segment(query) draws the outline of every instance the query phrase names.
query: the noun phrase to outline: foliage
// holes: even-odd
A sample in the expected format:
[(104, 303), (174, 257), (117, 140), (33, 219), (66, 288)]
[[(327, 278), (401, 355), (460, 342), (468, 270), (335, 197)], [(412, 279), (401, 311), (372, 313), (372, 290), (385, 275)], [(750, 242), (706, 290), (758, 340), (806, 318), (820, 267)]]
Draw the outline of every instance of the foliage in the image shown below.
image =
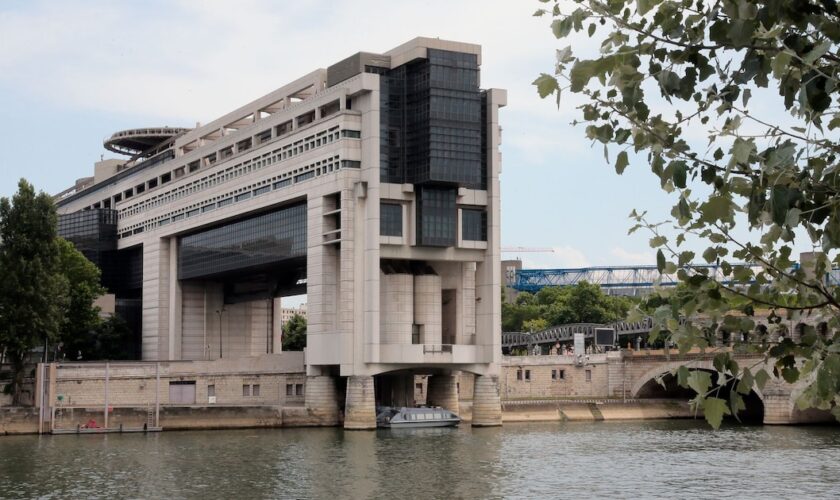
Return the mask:
[(597, 285), (582, 282), (574, 286), (566, 287), (545, 287), (535, 294), (525, 292), (518, 295), (515, 303), (504, 303), (502, 309), (503, 331), (539, 331), (551, 326), (574, 323), (608, 323), (623, 320), (627, 315), (632, 303), (631, 299), (626, 297), (609, 296), (603, 293)]
[(283, 326), (282, 349), (285, 351), (302, 351), (306, 346), (306, 341), (307, 321), (305, 317), (295, 313)]
[(11, 199), (5, 198), (0, 199), (0, 351), (5, 347), (7, 357), (11, 362), (13, 372), (12, 391), (14, 404), (20, 404), (20, 393), (26, 359), (31, 349), (47, 340), (55, 341), (61, 327), (63, 313), (67, 305), (67, 281), (60, 272), (59, 250), (56, 233), (57, 218), (52, 199), (44, 192), (36, 194), (32, 185), (21, 179), (18, 186), (18, 191)]
[[(653, 314), (656, 326), (651, 336), (667, 336), (684, 352), (694, 346), (709, 347), (709, 331), (749, 332), (755, 327), (754, 311), (769, 308), (772, 326), (779, 329), (782, 318), (809, 323), (800, 342), (745, 342), (737, 348), (765, 356), (773, 364), (772, 375), (808, 385), (798, 405), (830, 409), (840, 418), (840, 342), (833, 334), (840, 326), (840, 292), (822, 279), (828, 269), (840, 263), (840, 176), (838, 166), (840, 114), (837, 87), (840, 70), (840, 14), (835, 0), (682, 0), (577, 0), (573, 4), (557, 1), (534, 14), (553, 17), (552, 30), (558, 39), (579, 33), (601, 41), (599, 53), (587, 57), (569, 47), (558, 50), (555, 72), (539, 76), (534, 82), (541, 97), (555, 95), (559, 107), (561, 91), (577, 94), (585, 101), (579, 109), (586, 136), (614, 155), (614, 168), (619, 175), (632, 163), (646, 163), (675, 202), (668, 221), (650, 221), (644, 212), (630, 214), (637, 224), (630, 230), (648, 229), (661, 271), (677, 275), (684, 286), (677, 290), (662, 290), (639, 311)], [(720, 401), (711, 385), (682, 376), (679, 383), (696, 389), (695, 405), (704, 409), (707, 420), (717, 428), (724, 413), (736, 414), (743, 405), (741, 396), (755, 386), (762, 389), (770, 376), (764, 368), (753, 373), (724, 353), (715, 358), (720, 375), (741, 380), (730, 401)], [(803, 245), (821, 251), (795, 267), (791, 254)], [(720, 275), (691, 264), (699, 259), (719, 266)], [(696, 239), (705, 249), (696, 253), (686, 248)], [(825, 322), (827, 334), (818, 334), (813, 326)]]
[(80, 360), (84, 361), (99, 360), (133, 360), (135, 355), (133, 346), (134, 340), (134, 335), (125, 320), (115, 315), (99, 321), (86, 330), (80, 330), (63, 345), (64, 356), (71, 361)]
[(68, 284), (68, 301), (61, 323), (59, 339), (70, 353), (74, 353), (89, 342), (89, 339), (100, 326), (99, 308), (94, 306), (93, 302), (107, 291), (100, 284), (100, 270), (91, 262), (68, 241), (58, 238), (57, 242), (59, 253), (60, 270)]

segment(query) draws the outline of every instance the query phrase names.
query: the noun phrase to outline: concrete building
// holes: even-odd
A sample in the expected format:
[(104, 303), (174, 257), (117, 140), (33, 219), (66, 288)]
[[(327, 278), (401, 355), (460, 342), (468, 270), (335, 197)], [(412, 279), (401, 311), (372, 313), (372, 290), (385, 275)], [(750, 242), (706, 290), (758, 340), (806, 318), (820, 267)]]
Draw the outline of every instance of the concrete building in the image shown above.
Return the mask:
[(457, 371), (475, 373), (473, 425), (498, 425), (501, 421), (499, 400), (500, 320), (499, 174), (501, 169), (499, 111), (506, 103), (505, 90), (479, 88), (480, 46), (419, 37), (382, 54), (358, 53), (325, 69), (318, 69), (207, 124), (192, 129), (154, 128), (121, 131), (104, 142), (107, 149), (133, 155), (128, 161), (99, 161), (94, 174), (57, 196), (61, 232), (102, 268), (104, 284), (115, 297), (115, 309), (137, 329), (137, 356), (144, 360), (198, 360), (256, 356), (280, 351), (278, 311), (281, 297), (307, 294), (306, 407), (326, 423), (337, 421), (343, 406), (345, 428), (374, 427), (374, 404), (412, 404), (415, 375), (429, 375), (428, 400), (457, 411)]

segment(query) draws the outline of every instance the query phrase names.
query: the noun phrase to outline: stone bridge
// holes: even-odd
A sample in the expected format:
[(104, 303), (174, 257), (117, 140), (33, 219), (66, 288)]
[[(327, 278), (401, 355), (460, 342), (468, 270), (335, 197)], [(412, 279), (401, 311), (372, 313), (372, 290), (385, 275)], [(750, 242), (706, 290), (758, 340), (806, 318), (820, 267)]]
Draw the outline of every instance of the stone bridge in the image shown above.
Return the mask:
[[(672, 350), (611, 351), (607, 353), (578, 356), (571, 355), (507, 356), (503, 358), (500, 385), (502, 400), (523, 400), (581, 398), (640, 399), (650, 398), (660, 400), (664, 398), (687, 400), (694, 396), (693, 392), (679, 387), (670, 373), (685, 364), (689, 369), (717, 373), (712, 361), (718, 349), (711, 349), (702, 354), (699, 350), (681, 355)], [(768, 424), (800, 424), (833, 421), (830, 412), (815, 410), (800, 411), (795, 404), (806, 385), (801, 382), (793, 385), (772, 377), (772, 363), (766, 363), (762, 357), (747, 355), (735, 355), (740, 367), (751, 367), (752, 373), (764, 367), (771, 377), (763, 389), (754, 386), (752, 392), (744, 398), (747, 408), (739, 416), (746, 420)], [(721, 397), (728, 398), (728, 390), (723, 387)]]

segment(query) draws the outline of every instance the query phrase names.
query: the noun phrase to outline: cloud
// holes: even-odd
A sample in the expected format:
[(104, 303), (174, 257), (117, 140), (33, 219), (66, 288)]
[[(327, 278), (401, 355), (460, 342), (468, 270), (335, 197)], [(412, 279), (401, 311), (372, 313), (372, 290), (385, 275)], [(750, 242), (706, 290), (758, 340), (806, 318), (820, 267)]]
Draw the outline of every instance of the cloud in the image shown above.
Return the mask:
[(533, 252), (517, 254), (516, 252), (504, 255), (508, 259), (519, 258), (523, 261), (523, 267), (527, 269), (579, 268), (589, 266), (590, 263), (583, 251), (577, 248), (567, 245), (552, 248), (553, 252)]
[(634, 264), (641, 265), (651, 265), (656, 263), (656, 256), (651, 252), (646, 251), (640, 252), (633, 252), (617, 246), (610, 249), (610, 255), (616, 258), (616, 262), (610, 263), (617, 265), (630, 265)]

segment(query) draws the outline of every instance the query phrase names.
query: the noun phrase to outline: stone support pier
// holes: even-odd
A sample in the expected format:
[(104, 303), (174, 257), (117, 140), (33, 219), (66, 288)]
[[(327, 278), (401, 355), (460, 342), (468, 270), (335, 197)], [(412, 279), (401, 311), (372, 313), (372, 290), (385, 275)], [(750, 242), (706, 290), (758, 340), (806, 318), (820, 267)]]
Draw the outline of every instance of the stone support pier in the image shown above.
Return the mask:
[(344, 428), (350, 430), (368, 430), (376, 428), (374, 380), (372, 376), (352, 376), (347, 378), (346, 402), (345, 413)]
[(455, 374), (441, 374), (439, 375), (434, 375), (429, 378), (427, 393), (427, 404), (431, 406), (439, 406), (458, 414), (460, 413), (459, 407), (458, 378)]
[(317, 419), (317, 425), (328, 426), (333, 426), (338, 425), (338, 416), (339, 412), (336, 382), (335, 377), (327, 376), (308, 376), (306, 381), (305, 400), (305, 405), (310, 415)]
[(502, 425), (502, 419), (499, 389), (499, 381), (497, 375), (484, 375), (482, 376), (476, 376), (475, 381), (473, 403), (472, 426), (477, 427), (481, 427), (498, 426)]

